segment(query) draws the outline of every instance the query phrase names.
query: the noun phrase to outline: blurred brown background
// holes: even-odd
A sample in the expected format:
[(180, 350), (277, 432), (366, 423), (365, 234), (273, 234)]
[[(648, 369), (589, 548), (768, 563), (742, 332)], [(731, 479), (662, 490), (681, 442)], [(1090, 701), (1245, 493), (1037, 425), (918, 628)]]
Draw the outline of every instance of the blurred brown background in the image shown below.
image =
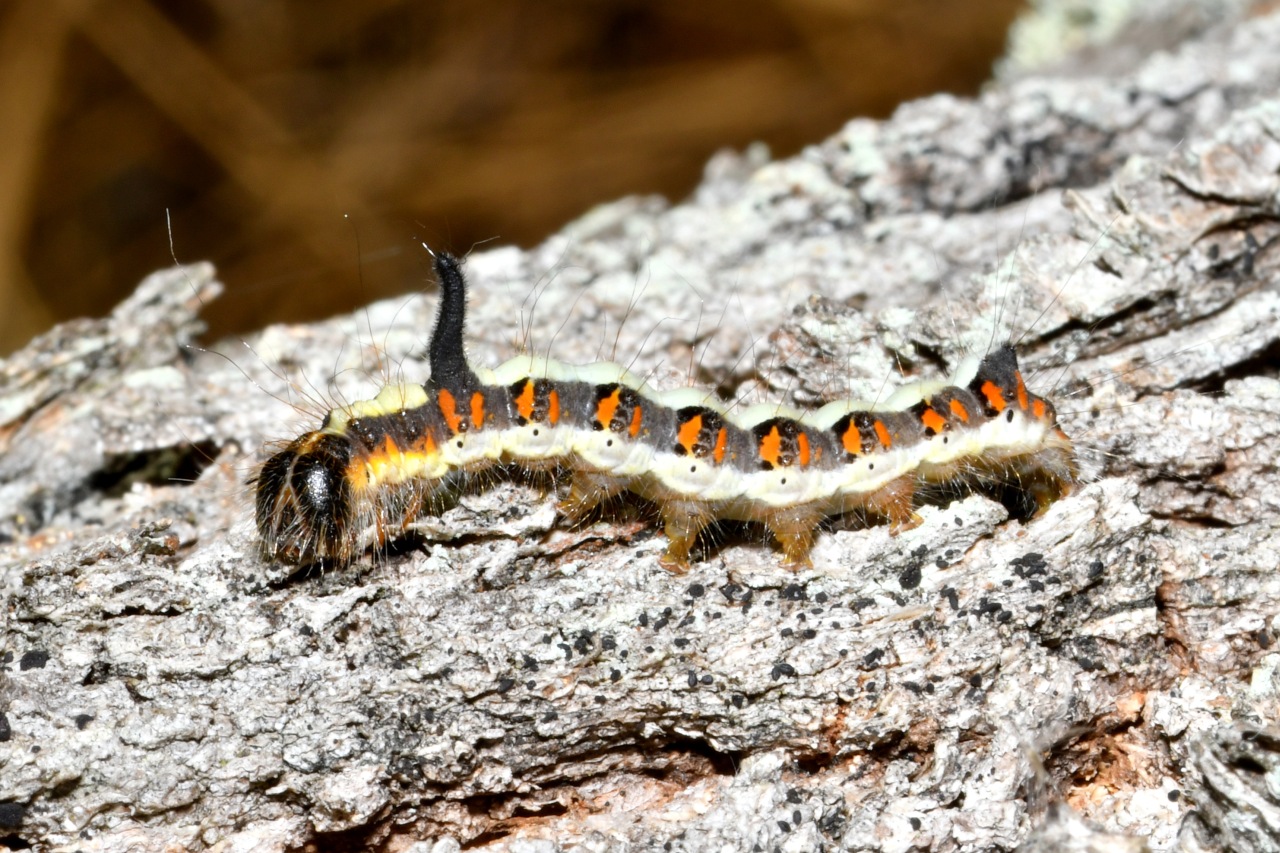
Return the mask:
[(214, 260), (230, 292), (205, 312), (216, 334), (252, 329), (277, 319), (316, 319), (381, 295), (418, 289), (427, 278), (419, 240), (463, 251), (482, 239), (531, 245), (594, 204), (632, 193), (660, 193), (678, 199), (694, 188), (706, 159), (719, 148), (763, 140), (781, 157), (830, 133), (852, 116), (886, 116), (899, 101), (938, 91), (972, 93), (988, 75), (1019, 0), (484, 0), (480, 2), (379, 0), (8, 0), (0, 6), (0, 354), (11, 351), (59, 319), (105, 313), (147, 273), (171, 263), (166, 208), (179, 261)]

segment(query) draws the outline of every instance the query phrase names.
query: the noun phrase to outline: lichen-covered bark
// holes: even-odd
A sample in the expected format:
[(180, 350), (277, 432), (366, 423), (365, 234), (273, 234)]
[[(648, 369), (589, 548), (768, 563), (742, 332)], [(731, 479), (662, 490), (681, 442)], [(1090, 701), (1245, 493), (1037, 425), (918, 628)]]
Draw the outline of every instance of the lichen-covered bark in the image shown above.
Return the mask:
[(637, 198), (594, 211), (536, 250), (494, 249), (472, 255), (471, 359), (490, 364), (526, 346), (572, 361), (617, 356), (657, 383), (710, 382), (730, 394), (807, 405), (938, 374), (962, 354), (1011, 337), (1080, 446), (1090, 483), (1026, 525), (981, 496), (924, 508), (922, 526), (893, 538), (884, 527), (825, 531), (810, 569), (788, 572), (759, 530), (733, 528), (683, 577), (659, 568), (660, 537), (643, 507), (621, 506), (608, 523), (566, 529), (544, 484), (501, 478), (479, 485), (394, 555), (326, 573), (300, 573), (257, 555), (244, 482), (265, 443), (315, 423), (325, 403), (372, 392), (380, 376), (426, 377), (422, 354), (435, 302), (430, 293), (310, 327), (275, 328), (212, 352), (192, 347), (200, 305), (219, 289), (207, 265), (157, 273), (108, 319), (61, 326), (0, 367), (0, 550), (4, 603), (0, 640), (0, 837), (49, 849), (295, 849), (309, 843), (492, 849), (991, 850), (1280, 850), (1277, 606), (1280, 297), (1276, 296), (1280, 199), (1280, 18), (1271, 15), (1224, 28), (1112, 78), (1025, 78), (969, 102), (941, 97), (906, 106), (888, 123), (858, 121), (796, 158), (770, 164), (722, 154), (694, 198), (676, 207)]

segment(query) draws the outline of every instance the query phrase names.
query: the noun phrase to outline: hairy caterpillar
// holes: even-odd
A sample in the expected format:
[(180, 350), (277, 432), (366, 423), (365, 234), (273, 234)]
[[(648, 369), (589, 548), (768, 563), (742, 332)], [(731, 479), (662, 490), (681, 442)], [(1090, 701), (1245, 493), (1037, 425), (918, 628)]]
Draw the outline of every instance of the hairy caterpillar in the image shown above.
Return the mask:
[(386, 544), (418, 517), (437, 508), (461, 476), (505, 463), (535, 470), (567, 468), (572, 482), (559, 507), (570, 520), (581, 519), (608, 498), (628, 490), (657, 504), (669, 543), (661, 563), (673, 571), (685, 571), (700, 531), (717, 519), (762, 523), (777, 540), (790, 567), (805, 565), (818, 525), (824, 518), (857, 511), (887, 520), (894, 533), (917, 525), (916, 494), (926, 488), (1011, 483), (1040, 510), (1071, 491), (1079, 476), (1071, 442), (1058, 425), (1054, 405), (1026, 389), (1013, 346), (1001, 346), (948, 382), (906, 387), (879, 406), (843, 400), (804, 414), (769, 405), (730, 415), (707, 391), (691, 388), (654, 393), (617, 364), (565, 365), (546, 358), (518, 357), (492, 370), (471, 368), (464, 355), (466, 284), (458, 258), (442, 253), (435, 260), (442, 293), (429, 350), (431, 377), (425, 385), (398, 384), (385, 387), (374, 399), (330, 411), (320, 428), (296, 439), (265, 462), (256, 474), (256, 522), (267, 556), (293, 562), (349, 562), (371, 543)]

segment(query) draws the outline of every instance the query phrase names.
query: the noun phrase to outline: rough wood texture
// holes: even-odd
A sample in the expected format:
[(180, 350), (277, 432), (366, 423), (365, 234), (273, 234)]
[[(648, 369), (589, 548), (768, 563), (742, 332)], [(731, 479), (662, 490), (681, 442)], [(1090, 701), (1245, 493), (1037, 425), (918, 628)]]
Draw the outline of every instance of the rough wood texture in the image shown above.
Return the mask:
[(532, 346), (584, 361), (615, 352), (659, 383), (712, 382), (730, 394), (808, 404), (938, 373), (963, 351), (1012, 335), (1079, 441), (1093, 482), (1025, 526), (982, 497), (924, 509), (925, 524), (895, 539), (883, 528), (824, 532), (811, 570), (789, 573), (759, 531), (734, 529), (685, 577), (659, 569), (660, 537), (637, 507), (589, 529), (566, 530), (537, 486), (499, 480), (422, 525), (420, 546), (339, 572), (300, 574), (257, 557), (243, 483), (264, 442), (315, 422), (319, 395), (345, 400), (372, 391), (380, 373), (420, 379), (434, 299), (429, 293), (314, 326), (272, 329), (221, 354), (190, 348), (201, 304), (218, 290), (208, 265), (156, 273), (108, 319), (67, 324), (18, 353), (0, 371), (0, 517), (5, 621), (0, 632), (0, 837), (46, 849), (296, 849), (306, 844), (442, 851), (472, 849), (993, 850), (1280, 850), (1278, 609), (1280, 251), (1280, 16), (1227, 25), (1106, 79), (1023, 78), (971, 102), (939, 97), (906, 106), (888, 123), (859, 121), (790, 162), (718, 156), (697, 196), (678, 207), (639, 198), (594, 211), (536, 250), (491, 249), (472, 255), (471, 358), (485, 364), (513, 354), (522, 315)]

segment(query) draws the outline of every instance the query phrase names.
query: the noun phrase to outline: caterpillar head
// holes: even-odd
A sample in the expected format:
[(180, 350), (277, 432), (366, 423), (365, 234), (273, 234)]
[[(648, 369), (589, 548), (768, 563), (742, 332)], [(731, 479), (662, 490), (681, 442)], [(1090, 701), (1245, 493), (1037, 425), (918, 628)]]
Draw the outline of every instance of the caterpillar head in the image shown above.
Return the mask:
[(352, 512), (351, 492), (345, 474), (352, 453), (351, 442), (347, 437), (323, 432), (312, 432), (301, 436), (265, 462), (254, 479), (256, 490), (256, 522), (267, 557), (293, 563), (304, 563), (325, 560), (346, 563), (354, 556), (358, 531)]

